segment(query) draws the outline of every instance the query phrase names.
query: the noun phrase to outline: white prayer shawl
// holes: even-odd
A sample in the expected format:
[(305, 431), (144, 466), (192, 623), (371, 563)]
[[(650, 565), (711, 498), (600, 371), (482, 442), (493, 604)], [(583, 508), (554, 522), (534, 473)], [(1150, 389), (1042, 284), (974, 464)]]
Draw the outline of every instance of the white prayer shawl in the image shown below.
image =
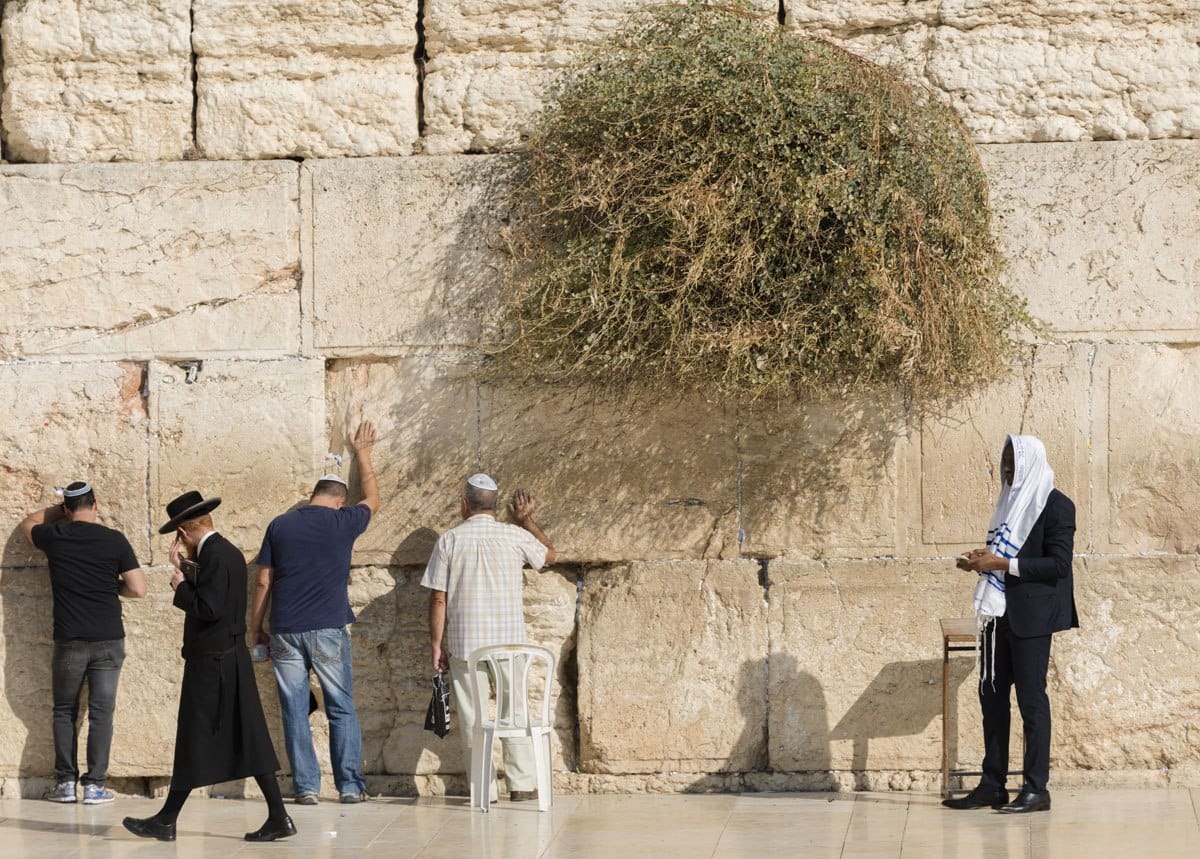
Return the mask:
[[(998, 556), (1010, 559), (1015, 558), (1043, 510), (1054, 487), (1054, 473), (1047, 461), (1044, 446), (1036, 437), (1024, 435), (1008, 435), (1005, 446), (1011, 444), (1014, 458), (1014, 475), (1011, 487), (1002, 477), (1000, 494), (989, 524), (986, 547)], [(981, 642), (988, 626), (992, 624), (992, 676), (994, 681), (995, 620), (1004, 615), (1006, 608), (1004, 571), (980, 572), (974, 595), (976, 626)], [(987, 672), (981, 671), (981, 685)]]

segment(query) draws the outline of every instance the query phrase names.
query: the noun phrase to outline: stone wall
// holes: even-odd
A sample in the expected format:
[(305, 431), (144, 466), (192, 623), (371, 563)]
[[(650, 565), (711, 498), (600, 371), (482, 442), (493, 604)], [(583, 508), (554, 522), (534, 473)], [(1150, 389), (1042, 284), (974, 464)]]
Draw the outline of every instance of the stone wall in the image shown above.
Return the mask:
[[(24, 162), (357, 157), (490, 152), (517, 146), (548, 82), (582, 49), (612, 33), (627, 12), (650, 5), (648, 0), (371, 0), (313, 3), (252, 0), (5, 0), (0, 27), (0, 127), (5, 159)], [(767, 19), (827, 39), (890, 67), (952, 104), (977, 142), (1116, 140), (1200, 137), (1200, 7), (1190, 0), (1008, 0), (751, 0)]]
[[(7, 0), (0, 15), (2, 155), (0, 170), (0, 776), (2, 793), (35, 792), (49, 772), (49, 592), (42, 558), (14, 530), (22, 515), (53, 500), (51, 487), (85, 473), (98, 487), (104, 521), (125, 531), (149, 572), (151, 595), (125, 606), (129, 639), (111, 771), (124, 791), (160, 790), (169, 771), (179, 673), (179, 619), (168, 603), (165, 541), (154, 533), (166, 501), (188, 487), (224, 496), (217, 523), (252, 559), (268, 519), (300, 500), (361, 418), (376, 421), (383, 510), (356, 547), (352, 577), (355, 670), (371, 790), (410, 794), (463, 789), (459, 744), (421, 731), (429, 675), (422, 566), (438, 533), (455, 524), (457, 483), (477, 468), (534, 491), (561, 555), (555, 570), (526, 576), (530, 635), (558, 652), (556, 765), (559, 788), (571, 791), (935, 787), (940, 750), (940, 617), (966, 615), (972, 584), (950, 560), (979, 541), (997, 489), (995, 471), (1004, 432), (1031, 432), (1045, 439), (1060, 487), (1078, 503), (1077, 594), (1084, 629), (1057, 638), (1051, 674), (1056, 782), (1199, 784), (1196, 602), (1189, 588), (1200, 565), (1200, 445), (1194, 432), (1200, 400), (1200, 145), (1186, 139), (1046, 144), (1046, 140), (1198, 136), (1194, 3), (1093, 4), (940, 2), (782, 3), (785, 25), (813, 30), (896, 65), (949, 97), (978, 141), (1027, 141), (981, 147), (1011, 282), (1044, 324), (1007, 375), (942, 418), (919, 418), (900, 401), (806, 402), (768, 408), (692, 396), (649, 402), (484, 381), (475, 374), (480, 346), (499, 338), (497, 225), (505, 217), (498, 182), (547, 78), (635, 2), (517, 0), (495, 15), (488, 4), (451, 0), (285, 4), (232, 0), (142, 3), (135, 28), (119, 1)], [(971, 765), (980, 757), (971, 657), (952, 664), (954, 759)], [(258, 676), (278, 740), (278, 709), (268, 666)]]

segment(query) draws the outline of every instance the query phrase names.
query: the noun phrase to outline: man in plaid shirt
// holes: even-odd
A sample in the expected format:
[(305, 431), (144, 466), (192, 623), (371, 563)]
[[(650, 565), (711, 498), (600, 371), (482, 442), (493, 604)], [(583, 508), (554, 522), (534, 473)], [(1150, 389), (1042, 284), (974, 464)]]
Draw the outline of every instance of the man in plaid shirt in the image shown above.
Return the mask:
[[(430, 590), (430, 624), (433, 666), (437, 671), (449, 670), (466, 762), (470, 760), (471, 727), (475, 719), (466, 659), (477, 648), (500, 644), (522, 644), (527, 641), (523, 613), (523, 569), (526, 565), (536, 570), (553, 563), (557, 555), (551, 542), (533, 519), (534, 499), (527, 490), (517, 488), (507, 508), (514, 525), (499, 523), (495, 517), (499, 493), (497, 484), (486, 474), (470, 476), (462, 492), (460, 511), (464, 522), (442, 535), (434, 547), (421, 583)], [(502, 740), (505, 771), (512, 801), (537, 799), (533, 750), (528, 738)], [(490, 799), (495, 800), (499, 790), (493, 780)]]

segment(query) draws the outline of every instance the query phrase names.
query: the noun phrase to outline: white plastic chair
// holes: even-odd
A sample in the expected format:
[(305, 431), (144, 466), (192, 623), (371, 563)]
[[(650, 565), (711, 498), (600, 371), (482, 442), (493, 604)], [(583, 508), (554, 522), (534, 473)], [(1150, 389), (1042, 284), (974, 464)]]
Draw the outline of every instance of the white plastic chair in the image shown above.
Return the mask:
[[(471, 746), (470, 778), (471, 804), (489, 812), (491, 783), (493, 776), (492, 751), (495, 739), (529, 737), (532, 746), (536, 773), (539, 811), (548, 811), (552, 803), (551, 746), (553, 723), (551, 716), (551, 694), (556, 662), (553, 652), (543, 646), (511, 644), (482, 647), (472, 652), (468, 660), (468, 670), (475, 713)], [(494, 707), (486, 676), (481, 677), (477, 667), (485, 667), (495, 687)], [(540, 698), (540, 715), (530, 714), (530, 701)], [(530, 689), (531, 678), (542, 686)], [(535, 666), (544, 666), (544, 671), (534, 671)]]

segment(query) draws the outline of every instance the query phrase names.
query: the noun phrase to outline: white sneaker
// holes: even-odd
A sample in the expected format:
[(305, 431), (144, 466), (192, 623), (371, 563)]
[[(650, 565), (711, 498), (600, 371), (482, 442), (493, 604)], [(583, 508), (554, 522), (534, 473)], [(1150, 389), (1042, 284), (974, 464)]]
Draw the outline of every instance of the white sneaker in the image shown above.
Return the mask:
[(47, 801), (62, 803), (72, 803), (76, 802), (76, 781), (64, 781), (58, 783), (54, 788), (46, 793), (44, 797)]

